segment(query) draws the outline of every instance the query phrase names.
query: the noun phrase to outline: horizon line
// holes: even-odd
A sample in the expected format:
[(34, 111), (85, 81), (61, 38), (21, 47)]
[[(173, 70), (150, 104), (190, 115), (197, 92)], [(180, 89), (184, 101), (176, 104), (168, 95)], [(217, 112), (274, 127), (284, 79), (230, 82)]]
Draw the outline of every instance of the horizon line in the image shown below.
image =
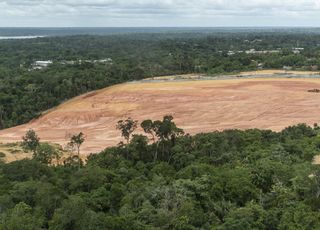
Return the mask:
[(19, 29), (20, 28), (54, 28), (52, 29), (59, 28), (174, 28), (191, 28), (189, 29), (197, 28), (202, 29), (219, 28), (320, 28), (320, 24), (319, 26), (297, 26), (285, 25), (282, 25), (278, 26), (0, 26), (0, 29), (15, 28)]

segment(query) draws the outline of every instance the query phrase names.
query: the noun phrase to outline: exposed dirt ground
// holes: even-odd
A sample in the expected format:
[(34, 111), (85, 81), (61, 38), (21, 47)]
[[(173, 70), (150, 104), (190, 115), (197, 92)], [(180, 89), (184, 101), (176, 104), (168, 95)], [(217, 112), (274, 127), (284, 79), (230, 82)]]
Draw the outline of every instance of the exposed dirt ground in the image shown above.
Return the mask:
[(296, 71), (278, 70), (257, 70), (259, 71), (242, 72), (241, 75), (255, 75), (260, 74), (267, 75), (282, 74), (305, 75), (319, 75), (320, 72), (318, 71)]
[[(258, 70), (256, 71), (242, 72), (238, 74), (224, 75), (219, 75), (214, 77), (222, 78), (227, 77), (227, 78), (232, 77), (247, 77), (268, 76), (274, 76), (272, 77), (281, 76), (288, 76), (286, 77), (295, 76), (304, 76), (308, 75), (308, 77), (315, 75), (319, 76), (320, 75), (320, 71), (297, 71), (277, 70)], [(153, 80), (197, 80), (203, 78), (208, 78), (208, 76), (201, 74), (186, 74), (182, 75), (164, 76), (163, 76), (144, 79), (144, 81)]]
[(184, 81), (179, 81), (144, 83), (126, 83), (86, 94), (73, 99), (48, 112), (38, 119), (24, 125), (0, 131), (0, 143), (20, 141), (25, 132), (31, 128), (35, 130), (42, 140), (57, 143), (63, 146), (68, 142), (68, 135), (80, 132), (86, 133), (86, 140), (82, 148), (82, 153), (87, 154), (100, 151), (106, 147), (118, 144), (121, 139), (120, 133), (115, 127), (118, 120), (130, 117), (140, 121), (147, 119), (160, 119), (165, 115), (169, 114), (173, 115), (178, 126), (191, 134), (227, 129), (246, 129), (251, 128), (270, 129), (278, 131), (285, 127), (299, 123), (307, 123), (311, 125), (320, 121), (320, 93), (311, 93), (307, 90), (320, 89), (320, 79), (296, 79), (292, 78), (266, 79), (251, 79)]
[(4, 160), (6, 162), (10, 162), (18, 160), (25, 158), (30, 158), (32, 154), (31, 152), (25, 152), (20, 145), (15, 143), (11, 144), (10, 143), (6, 144), (4, 144), (0, 143), (0, 153), (6, 154), (5, 155), (5, 157), (1, 157), (0, 160)]

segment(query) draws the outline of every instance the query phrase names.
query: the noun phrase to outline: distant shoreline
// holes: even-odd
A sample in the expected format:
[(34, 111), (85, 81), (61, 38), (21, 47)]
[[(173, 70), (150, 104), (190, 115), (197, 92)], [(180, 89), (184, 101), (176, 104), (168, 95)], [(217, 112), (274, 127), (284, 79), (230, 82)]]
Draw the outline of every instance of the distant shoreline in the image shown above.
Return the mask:
[(25, 39), (29, 39), (42, 38), (47, 36), (39, 35), (31, 35), (29, 36), (0, 36), (0, 40), (16, 40)]

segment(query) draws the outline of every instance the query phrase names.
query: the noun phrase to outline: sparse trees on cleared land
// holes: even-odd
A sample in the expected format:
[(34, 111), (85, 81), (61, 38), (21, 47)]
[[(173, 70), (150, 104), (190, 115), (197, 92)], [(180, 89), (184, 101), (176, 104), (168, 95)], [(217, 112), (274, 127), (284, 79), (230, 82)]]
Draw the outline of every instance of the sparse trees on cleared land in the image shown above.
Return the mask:
[(54, 159), (58, 160), (59, 156), (59, 153), (56, 148), (51, 145), (47, 143), (40, 143), (40, 139), (34, 130), (30, 129), (25, 135), (23, 138), (23, 142), (22, 144), (23, 148), (27, 151), (32, 151), (33, 153), (33, 159), (41, 163), (49, 165), (51, 164), (53, 159)]

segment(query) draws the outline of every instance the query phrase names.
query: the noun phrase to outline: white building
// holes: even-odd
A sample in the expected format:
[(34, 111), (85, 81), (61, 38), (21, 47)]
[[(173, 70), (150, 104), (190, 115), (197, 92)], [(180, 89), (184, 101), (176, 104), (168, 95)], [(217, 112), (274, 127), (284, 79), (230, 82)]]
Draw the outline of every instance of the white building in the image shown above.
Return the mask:
[(42, 69), (47, 67), (52, 64), (53, 64), (53, 61), (49, 60), (45, 61), (36, 61), (32, 64), (32, 68), (35, 69)]
[(298, 48), (292, 48), (292, 52), (295, 54), (300, 54), (302, 50), (303, 52), (304, 48), (300, 48), (296, 47)]

